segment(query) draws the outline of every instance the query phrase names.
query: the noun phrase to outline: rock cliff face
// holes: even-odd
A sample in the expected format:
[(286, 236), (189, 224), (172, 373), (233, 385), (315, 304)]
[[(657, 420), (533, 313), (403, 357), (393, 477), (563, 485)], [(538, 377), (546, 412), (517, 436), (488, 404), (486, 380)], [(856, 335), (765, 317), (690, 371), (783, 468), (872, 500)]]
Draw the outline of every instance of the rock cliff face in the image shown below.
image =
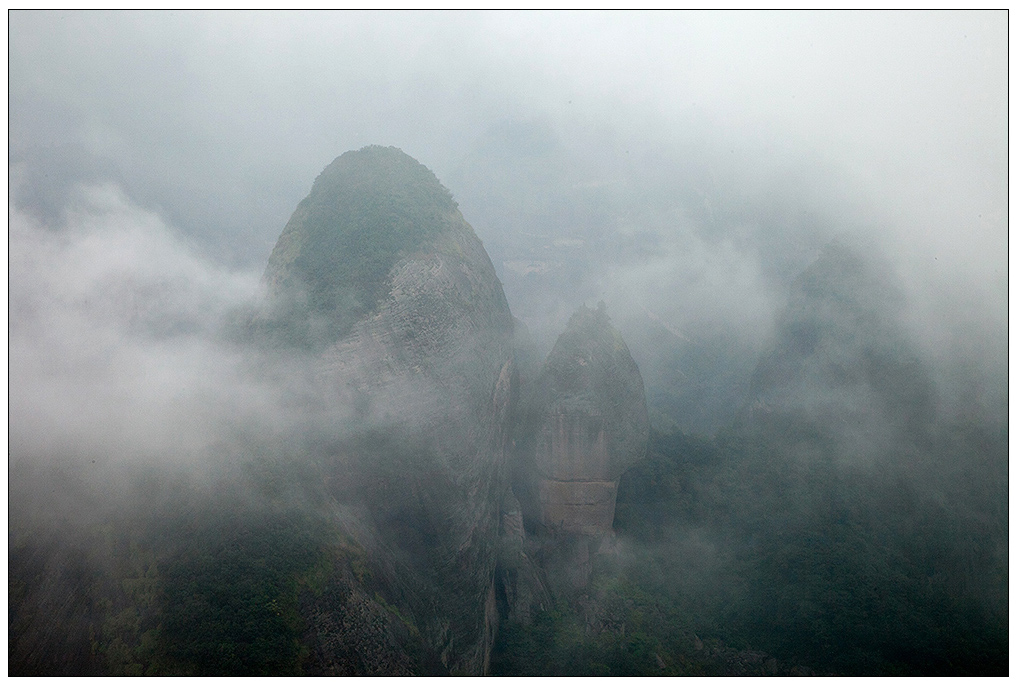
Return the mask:
[[(335, 447), (334, 495), (342, 512), (341, 523), (362, 547), (385, 598), (419, 637), (432, 669), (404, 663), (399, 670), (482, 674), (486, 669), (497, 620), (494, 591), (501, 504), (508, 486), (504, 459), (515, 390), (511, 348), (512, 317), (489, 257), (447, 192), (430, 171), (395, 148), (371, 147), (342, 155), (324, 170), (292, 217), (271, 256), (265, 276), (273, 304), (258, 324), (278, 340), (311, 350), (318, 358), (319, 378), (338, 401), (355, 407), (355, 435)], [(343, 604), (329, 605), (325, 599), (308, 609), (323, 626), (340, 614), (349, 622), (349, 596), (365, 596), (368, 605), (371, 593), (345, 584)], [(348, 668), (333, 665), (322, 672), (350, 672)], [(359, 612), (368, 617), (378, 613), (377, 607)]]
[(537, 415), (532, 468), (531, 491), (535, 488), (540, 523), (550, 530), (587, 535), (601, 535), (611, 533), (618, 481), (622, 473), (644, 455), (649, 435), (649, 424), (642, 379), (638, 369), (620, 335), (611, 325), (602, 303), (597, 310), (582, 308), (575, 313), (547, 359), (537, 385)]

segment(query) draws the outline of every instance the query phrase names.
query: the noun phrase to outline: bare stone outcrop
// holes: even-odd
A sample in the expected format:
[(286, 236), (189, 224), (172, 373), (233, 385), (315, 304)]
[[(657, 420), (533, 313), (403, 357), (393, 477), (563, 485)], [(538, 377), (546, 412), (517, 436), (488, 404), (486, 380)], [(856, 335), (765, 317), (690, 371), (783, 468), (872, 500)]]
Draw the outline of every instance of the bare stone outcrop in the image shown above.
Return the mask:
[(611, 325), (602, 302), (596, 310), (581, 308), (575, 313), (547, 359), (539, 380), (531, 486), (535, 492), (540, 523), (551, 531), (592, 536), (609, 534), (612, 529), (618, 480), (624, 471), (644, 456), (649, 435), (649, 424), (642, 379), (638, 369), (619, 333)]

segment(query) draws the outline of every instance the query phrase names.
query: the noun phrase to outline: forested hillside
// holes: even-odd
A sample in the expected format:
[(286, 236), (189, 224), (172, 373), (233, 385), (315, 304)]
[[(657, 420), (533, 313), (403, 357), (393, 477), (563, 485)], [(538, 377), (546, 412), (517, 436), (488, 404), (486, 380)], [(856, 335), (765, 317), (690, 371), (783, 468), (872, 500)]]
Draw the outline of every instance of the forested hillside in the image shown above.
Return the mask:
[(255, 12), (9, 11), (8, 386), (8, 676), (1007, 676), (1009, 666), (1008, 11), (924, 12)]

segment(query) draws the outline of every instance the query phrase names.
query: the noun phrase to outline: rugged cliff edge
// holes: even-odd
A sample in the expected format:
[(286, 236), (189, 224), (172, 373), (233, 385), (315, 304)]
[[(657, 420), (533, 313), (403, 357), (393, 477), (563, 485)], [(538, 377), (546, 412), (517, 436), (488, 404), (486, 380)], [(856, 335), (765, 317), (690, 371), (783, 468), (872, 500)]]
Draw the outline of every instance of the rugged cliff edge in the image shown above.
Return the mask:
[[(390, 605), (420, 642), (420, 654), (391, 661), (392, 645), (410, 645), (390, 631), (378, 643), (377, 669), (353, 668), (325, 648), (317, 650), (321, 673), (361, 673), (386, 671), (485, 673), (499, 620), (527, 622), (534, 613), (553, 606), (552, 590), (584, 586), (599, 540), (611, 533), (618, 478), (645, 453), (649, 429), (642, 379), (630, 353), (601, 306), (577, 311), (535, 379), (531, 370), (528, 420), (520, 427), (515, 406), (520, 384), (514, 358), (525, 338), (513, 339), (514, 323), (489, 257), (448, 194), (431, 172), (395, 148), (370, 147), (343, 155), (325, 169), (294, 213), (273, 253), (264, 277), (270, 292), (269, 308), (256, 324), (276, 343), (305, 349), (317, 358), (318, 378), (339, 401), (355, 407), (355, 438), (339, 441), (330, 482), (341, 528), (361, 546), (380, 587), (376, 601), (346, 573), (341, 603), (312, 601), (306, 610), (329, 626), (348, 614), (351, 597), (363, 616), (384, 615)], [(508, 463), (516, 437), (525, 445), (522, 464)], [(522, 474), (520, 504), (509, 484), (511, 471)], [(314, 644), (340, 643), (313, 633), (309, 639)], [(523, 519), (542, 532), (529, 540)]]

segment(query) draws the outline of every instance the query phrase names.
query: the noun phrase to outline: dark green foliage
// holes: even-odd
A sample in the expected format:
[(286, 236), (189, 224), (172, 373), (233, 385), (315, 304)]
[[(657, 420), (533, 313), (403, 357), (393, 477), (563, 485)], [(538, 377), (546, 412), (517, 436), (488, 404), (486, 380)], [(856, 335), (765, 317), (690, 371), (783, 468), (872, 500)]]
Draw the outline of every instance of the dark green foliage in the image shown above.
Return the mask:
[[(285, 478), (267, 467), (250, 471), (244, 484), (226, 480), (205, 491), (159, 476), (137, 475), (125, 489), (144, 503), (129, 510), (90, 511), (80, 525), (47, 531), (48, 525), (33, 530), (28, 521), (18, 520), (12, 528), (21, 532), (11, 554), (10, 669), (11, 675), (299, 675), (306, 648), (301, 643), (304, 627), (298, 611), (299, 597), (322, 583), (329, 570), (322, 563), (330, 548), (323, 521), (298, 509), (291, 494), (282, 499), (277, 496), (303, 476), (298, 473)], [(275, 499), (275, 503), (259, 498), (258, 490)]]
[(652, 430), (648, 458), (630, 469), (620, 481), (615, 514), (615, 527), (642, 542), (655, 542), (675, 521), (698, 522), (715, 510), (716, 503), (703, 500), (710, 495), (701, 491), (700, 484), (691, 482), (687, 475), (690, 470), (715, 466), (721, 455), (714, 442), (677, 432), (666, 435)]
[(516, 676), (654, 676), (809, 675), (811, 670), (783, 663), (763, 653), (727, 646), (719, 639), (700, 640), (693, 630), (692, 620), (701, 620), (704, 613), (687, 594), (688, 589), (656, 550), (630, 545), (622, 557), (600, 557), (587, 592), (568, 601), (561, 599), (553, 609), (536, 614), (532, 625), (507, 624), (498, 635), (492, 656), (492, 674)]
[[(777, 320), (776, 339), (770, 352), (761, 359), (752, 380), (750, 422), (765, 430), (765, 424), (783, 424), (783, 431), (818, 432), (850, 439), (852, 433), (886, 450), (893, 441), (923, 442), (927, 428), (935, 420), (935, 392), (928, 367), (922, 362), (899, 322), (905, 299), (890, 267), (873, 256), (834, 242), (792, 285), (787, 306)], [(850, 451), (858, 451), (859, 444), (846, 446)]]
[(176, 530), (189, 544), (165, 563), (162, 638), (167, 657), (186, 673), (209, 675), (294, 675), (299, 673), (301, 623), (297, 613), (298, 577), (313, 566), (319, 552), (308, 521), (296, 516), (266, 517), (251, 513), (244, 517), (206, 512), (197, 526)]
[[(806, 664), (822, 672), (861, 675), (999, 675), (1007, 672), (1006, 582), (1005, 549), (1006, 541), (1005, 490), (988, 487), (1005, 471), (1007, 438), (949, 425), (925, 456), (925, 476), (903, 461), (877, 470), (819, 461), (804, 462), (782, 450), (775, 435), (767, 446), (721, 437), (712, 442), (681, 435), (654, 435), (648, 459), (624, 475), (619, 490), (616, 526), (620, 533), (647, 544), (647, 556), (638, 565), (647, 571), (657, 566), (664, 581), (651, 586), (653, 591), (683, 604), (696, 631), (769, 652), (782, 660)], [(930, 469), (929, 464), (953, 463), (959, 472), (945, 479), (941, 466)], [(723, 561), (712, 566), (703, 560), (705, 552)]]
[(898, 323), (904, 301), (889, 269), (872, 256), (834, 243), (793, 283), (788, 306), (778, 320), (775, 346), (757, 368), (749, 404), (738, 425), (710, 442), (679, 435), (655, 435), (648, 460), (625, 475), (619, 489), (616, 527), (649, 544), (672, 579), (682, 579), (689, 539), (706, 535), (726, 562), (710, 570), (715, 582), (702, 586), (678, 581), (672, 591), (701, 597), (695, 623), (734, 643), (748, 644), (826, 672), (860, 675), (1002, 674), (1007, 670), (1007, 438), (986, 421), (937, 422), (936, 391), (929, 372)]
[(936, 393), (930, 373), (899, 324), (903, 300), (885, 266), (857, 251), (834, 244), (793, 285), (788, 306), (778, 320), (774, 349), (759, 363), (748, 404), (735, 425), (708, 439), (676, 432), (652, 432), (648, 457), (622, 475), (616, 503), (617, 561), (594, 569), (589, 596), (570, 599), (536, 624), (533, 637), (511, 626), (504, 639), (498, 663), (506, 674), (633, 675), (645, 673), (650, 650), (661, 672), (712, 674), (819, 673), (854, 675), (998, 675), (1007, 673), (1007, 435), (986, 421), (937, 422)]

